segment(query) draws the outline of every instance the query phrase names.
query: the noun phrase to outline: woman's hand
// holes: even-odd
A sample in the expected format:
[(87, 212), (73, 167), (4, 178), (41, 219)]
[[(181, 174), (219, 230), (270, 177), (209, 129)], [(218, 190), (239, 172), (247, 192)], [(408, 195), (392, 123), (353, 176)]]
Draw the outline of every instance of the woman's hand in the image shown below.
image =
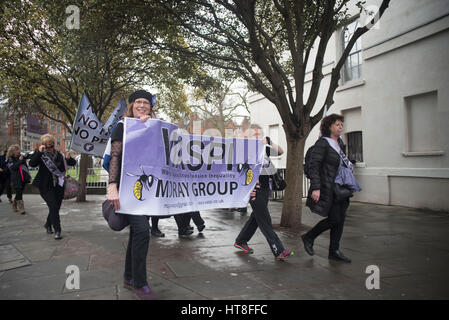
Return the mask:
[(66, 160), (67, 159), (70, 159), (71, 157), (71, 152), (69, 151), (67, 151), (65, 155)]
[(38, 149), (39, 151), (39, 152), (43, 153), (44, 152), (46, 147), (44, 146), (46, 145), (40, 145)]
[(153, 117), (150, 115), (145, 115), (143, 116), (142, 116), (139, 118), (142, 123), (143, 121), (143, 123), (147, 121), (149, 119)]
[(250, 195), (250, 199), (251, 201), (255, 201), (256, 199), (256, 191), (257, 191), (256, 189), (260, 189), (260, 185), (259, 182), (257, 182), (255, 187), (255, 190), (254, 188)]
[(119, 196), (117, 188), (117, 186), (114, 182), (113, 184), (109, 184), (107, 190), (107, 199), (113, 204), (116, 211), (120, 209), (120, 205)]
[(314, 190), (311, 195), (312, 199), (316, 202), (318, 202), (320, 198), (320, 190)]

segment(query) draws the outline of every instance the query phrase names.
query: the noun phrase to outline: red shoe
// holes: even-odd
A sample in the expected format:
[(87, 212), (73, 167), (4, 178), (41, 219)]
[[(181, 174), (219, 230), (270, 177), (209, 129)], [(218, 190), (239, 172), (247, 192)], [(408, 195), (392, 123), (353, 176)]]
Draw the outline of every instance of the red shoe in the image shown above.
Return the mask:
[(284, 261), (288, 259), (288, 257), (293, 256), (294, 254), (294, 252), (289, 250), (284, 250), (282, 253), (275, 257), (276, 260), (280, 261)]
[(251, 248), (246, 244), (240, 244), (234, 243), (234, 247), (235, 247), (245, 252), (245, 253), (249, 253), (250, 254), (254, 253), (254, 250)]
[(156, 297), (149, 287), (150, 286), (145, 286), (141, 288), (138, 288), (134, 287), (134, 291), (136, 295), (139, 300), (156, 300)]

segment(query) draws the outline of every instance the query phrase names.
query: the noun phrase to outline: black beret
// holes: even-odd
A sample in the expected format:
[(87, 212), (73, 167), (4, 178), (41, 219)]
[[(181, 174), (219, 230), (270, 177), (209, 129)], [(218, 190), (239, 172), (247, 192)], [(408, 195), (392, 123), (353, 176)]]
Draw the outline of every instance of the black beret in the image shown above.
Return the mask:
[(136, 99), (143, 98), (147, 99), (150, 103), (151, 105), (152, 103), (152, 94), (144, 90), (137, 90), (130, 95), (128, 100), (130, 104), (131, 103), (134, 102)]

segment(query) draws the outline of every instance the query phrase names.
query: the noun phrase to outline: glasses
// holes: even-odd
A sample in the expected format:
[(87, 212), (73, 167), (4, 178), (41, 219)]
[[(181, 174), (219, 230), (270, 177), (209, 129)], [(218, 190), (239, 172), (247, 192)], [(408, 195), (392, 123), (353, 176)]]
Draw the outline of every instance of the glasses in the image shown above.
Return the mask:
[(54, 146), (54, 144), (50, 144), (46, 145), (46, 148), (53, 148)]
[(150, 103), (146, 101), (136, 101), (133, 103), (137, 106), (142, 105), (146, 107), (150, 107)]

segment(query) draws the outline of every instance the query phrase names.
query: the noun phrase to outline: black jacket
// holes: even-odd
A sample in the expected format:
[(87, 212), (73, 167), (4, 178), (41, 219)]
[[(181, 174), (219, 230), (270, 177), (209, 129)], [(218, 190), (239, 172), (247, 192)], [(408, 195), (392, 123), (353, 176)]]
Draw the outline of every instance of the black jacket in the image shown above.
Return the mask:
[(26, 161), (25, 159), (19, 160), (19, 158), (13, 157), (9, 157), (8, 160), (8, 166), (10, 171), (10, 175), (11, 183), (16, 190), (19, 189), (23, 189), (25, 184), (23, 183), (19, 168), (21, 166), (19, 165), (27, 166)]
[[(329, 144), (326, 139), (322, 137), (316, 143), (310, 158), (310, 167), (309, 171), (310, 183), (306, 205), (310, 208), (312, 212), (316, 213), (322, 216), (328, 216), (329, 211), (333, 203), (333, 197), (334, 181), (337, 174), (340, 163), (340, 156)], [(320, 189), (320, 198), (318, 202), (315, 202), (311, 197), (312, 191)], [(339, 143), (344, 153), (345, 151), (345, 146), (340, 138)]]
[(7, 164), (7, 159), (5, 155), (0, 155), (0, 168), (4, 171), (0, 172), (0, 179), (5, 179), (9, 177), (10, 176), (10, 172), (8, 167)]
[[(41, 193), (44, 193), (50, 189), (54, 188), (52, 175), (40, 157), (44, 154), (36, 150), (30, 159), (29, 164), (31, 167), (35, 167), (39, 166), (38, 172), (35, 178), (31, 184), (35, 186), (39, 189)], [(65, 168), (63, 160), (63, 155), (57, 150), (57, 156), (55, 162), (56, 165), (61, 172), (65, 172)], [(68, 166), (72, 166), (76, 164), (76, 159), (70, 158), (66, 160)]]

